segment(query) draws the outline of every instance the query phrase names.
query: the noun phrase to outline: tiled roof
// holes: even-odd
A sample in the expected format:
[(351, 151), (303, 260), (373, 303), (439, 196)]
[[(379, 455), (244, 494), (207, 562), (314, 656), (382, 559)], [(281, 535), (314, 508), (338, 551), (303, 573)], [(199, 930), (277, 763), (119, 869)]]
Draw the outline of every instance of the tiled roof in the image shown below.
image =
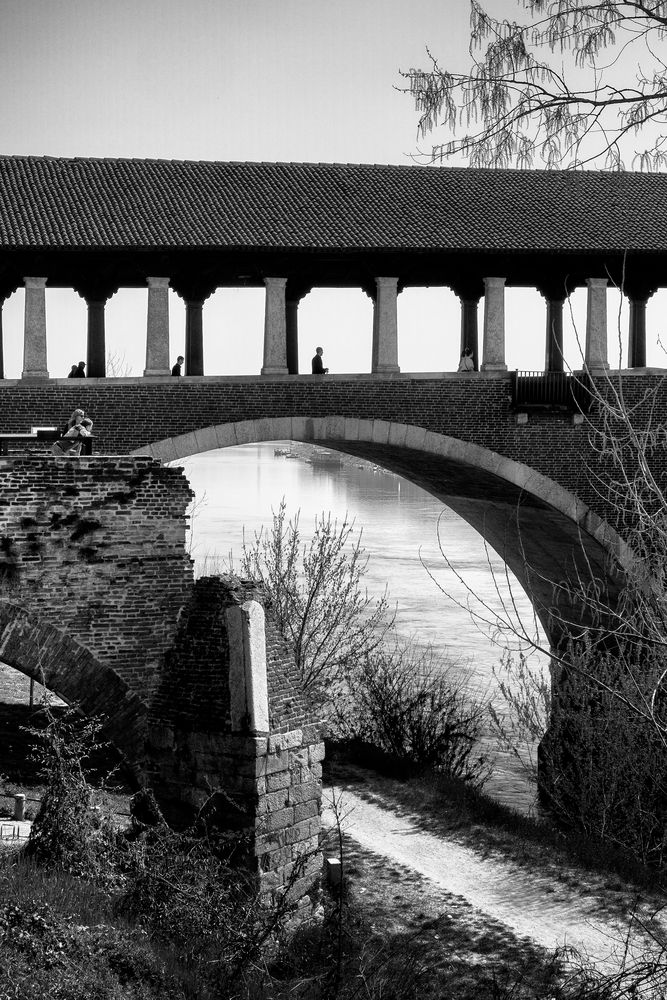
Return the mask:
[(348, 250), (435, 250), (567, 252), (628, 251), (663, 252), (667, 246), (667, 174), (486, 170), (467, 168), (300, 163), (215, 162), (31, 157), (0, 156), (0, 248), (230, 248)]

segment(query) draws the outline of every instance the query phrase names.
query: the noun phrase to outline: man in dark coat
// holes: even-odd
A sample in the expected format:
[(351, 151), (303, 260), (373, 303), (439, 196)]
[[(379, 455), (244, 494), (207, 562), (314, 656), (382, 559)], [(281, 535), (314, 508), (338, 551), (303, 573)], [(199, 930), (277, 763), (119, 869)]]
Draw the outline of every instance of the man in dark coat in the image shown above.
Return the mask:
[(320, 375), (328, 373), (329, 369), (324, 367), (322, 358), (323, 352), (323, 347), (317, 347), (315, 356), (313, 357), (311, 365), (312, 370), (312, 374)]

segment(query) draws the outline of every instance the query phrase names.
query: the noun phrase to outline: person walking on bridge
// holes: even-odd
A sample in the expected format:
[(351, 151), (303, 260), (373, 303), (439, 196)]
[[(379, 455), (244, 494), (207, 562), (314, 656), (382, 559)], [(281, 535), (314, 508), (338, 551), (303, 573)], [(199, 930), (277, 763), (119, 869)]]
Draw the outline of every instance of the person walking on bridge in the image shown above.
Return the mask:
[(181, 369), (184, 362), (184, 356), (178, 356), (176, 362), (173, 366), (171, 372), (172, 376), (178, 377), (182, 375)]
[(312, 371), (312, 374), (321, 375), (328, 373), (329, 369), (324, 367), (322, 358), (323, 352), (323, 347), (317, 347), (315, 356), (312, 359), (311, 367)]

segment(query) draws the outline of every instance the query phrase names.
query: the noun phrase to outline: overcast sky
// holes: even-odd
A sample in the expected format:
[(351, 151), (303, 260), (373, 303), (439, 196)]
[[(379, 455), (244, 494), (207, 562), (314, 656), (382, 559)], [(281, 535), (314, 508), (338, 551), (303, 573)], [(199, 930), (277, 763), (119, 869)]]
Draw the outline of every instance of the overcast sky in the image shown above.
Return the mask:
[[(417, 151), (416, 116), (410, 96), (400, 93), (400, 70), (427, 65), (427, 44), (444, 65), (465, 67), (467, 59), (469, 0), (242, 0), (2, 0), (0, 40), (0, 130), (2, 154), (238, 160), (407, 163)], [(300, 306), (300, 366), (306, 371), (315, 345), (322, 344), (332, 371), (366, 371), (370, 368), (371, 302), (360, 290), (314, 290)], [(455, 369), (459, 347), (459, 304), (451, 291), (437, 289), (404, 291), (399, 298), (399, 362), (403, 371)], [(263, 291), (219, 290), (205, 305), (205, 368), (208, 373), (257, 373), (262, 363)], [(85, 357), (85, 304), (71, 291), (52, 289), (46, 294), (50, 374), (65, 375), (73, 362)], [(512, 290), (507, 295), (507, 358), (509, 367), (542, 369), (544, 352), (544, 306), (537, 292)], [(121, 290), (107, 305), (107, 347), (138, 375), (144, 369), (146, 292)], [(17, 378), (22, 368), (23, 292), (17, 292), (4, 306), (6, 375)], [(180, 299), (171, 294), (171, 354), (183, 352), (184, 311)], [(649, 363), (663, 364), (655, 343), (662, 309), (657, 295), (649, 305)], [(512, 0), (491, 0), (489, 9), (510, 14), (517, 8)], [(577, 322), (584, 322), (583, 294), (577, 293)], [(570, 361), (576, 364), (573, 335), (569, 336)]]

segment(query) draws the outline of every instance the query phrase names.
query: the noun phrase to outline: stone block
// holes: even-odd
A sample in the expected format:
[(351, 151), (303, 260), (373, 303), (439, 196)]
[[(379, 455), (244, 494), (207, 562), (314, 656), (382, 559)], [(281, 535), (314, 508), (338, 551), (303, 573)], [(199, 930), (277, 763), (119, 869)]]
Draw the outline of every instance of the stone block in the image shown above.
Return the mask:
[(325, 747), (324, 742), (309, 746), (308, 753), (308, 758), (309, 764), (320, 763), (325, 759)]
[(312, 781), (293, 786), (289, 790), (289, 803), (295, 805), (313, 800), (318, 802), (321, 798), (321, 787), (320, 782)]
[(297, 824), (310, 819), (319, 815), (319, 801), (306, 801), (295, 805), (294, 808), (294, 820)]
[(292, 783), (290, 772), (286, 770), (269, 775), (268, 774), (264, 780), (267, 792), (272, 792), (284, 789), (289, 788)]
[(285, 830), (293, 825), (294, 819), (294, 808), (290, 806), (267, 814), (266, 819), (266, 828), (268, 832), (279, 830)]
[(401, 423), (391, 423), (389, 431), (388, 443), (395, 447), (403, 447), (408, 429), (406, 425)]
[(382, 420), (374, 420), (372, 428), (372, 441), (378, 444), (388, 444), (390, 425), (387, 421)]
[(215, 450), (219, 447), (217, 435), (215, 426), (210, 426), (205, 428), (199, 429), (194, 432), (197, 444), (198, 452), (203, 452), (211, 450)]
[(232, 424), (219, 424), (214, 427), (216, 442), (216, 448), (232, 447), (239, 443), (237, 438), (236, 425)]
[(266, 803), (268, 811), (273, 812), (283, 809), (289, 805), (287, 804), (292, 804), (292, 800), (289, 794), (289, 789), (283, 788), (273, 792), (267, 793), (264, 799)]
[(303, 731), (298, 729), (268, 737), (268, 749), (269, 753), (280, 753), (284, 750), (294, 749), (302, 746), (303, 740)]

